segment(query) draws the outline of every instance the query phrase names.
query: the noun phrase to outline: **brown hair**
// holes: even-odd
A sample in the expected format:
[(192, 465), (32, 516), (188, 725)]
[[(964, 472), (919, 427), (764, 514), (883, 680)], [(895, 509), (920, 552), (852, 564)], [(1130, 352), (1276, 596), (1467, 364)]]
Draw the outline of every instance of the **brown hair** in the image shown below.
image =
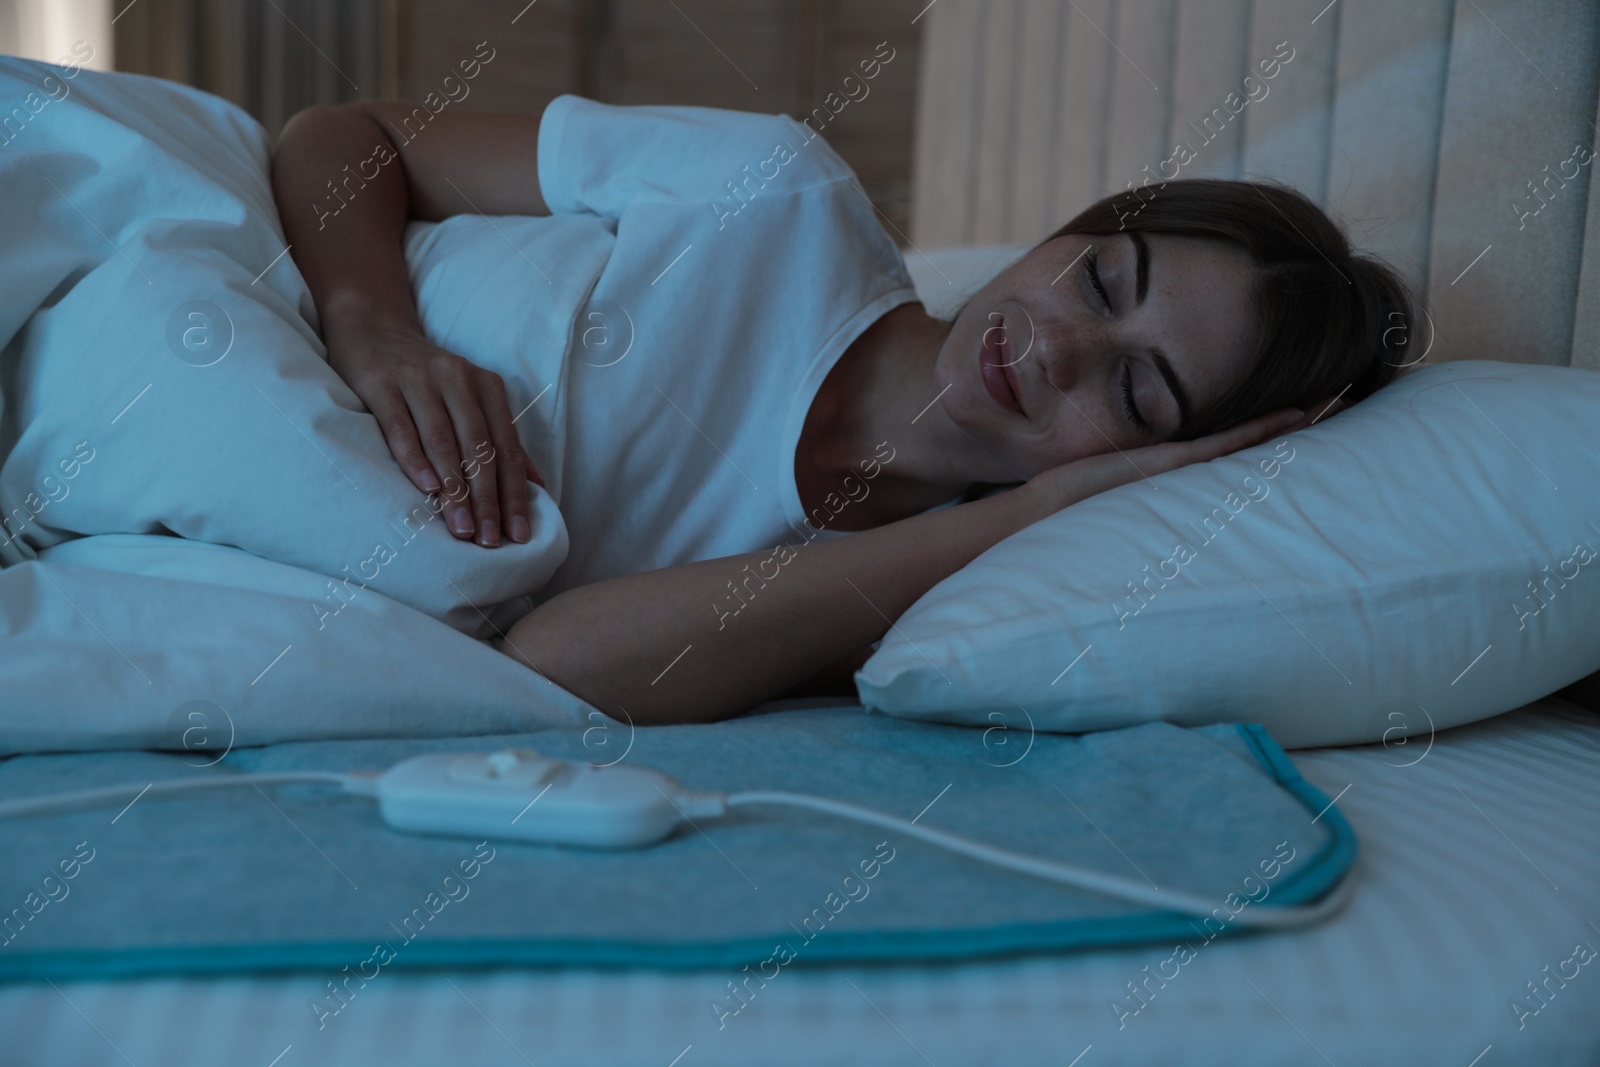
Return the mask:
[(1257, 267), (1252, 301), (1260, 319), (1244, 375), (1210, 409), (1195, 413), (1178, 431), (1179, 440), (1200, 437), (1280, 407), (1308, 405), (1341, 392), (1345, 403), (1354, 403), (1388, 383), (1409, 363), (1417, 315), (1411, 288), (1395, 270), (1376, 258), (1354, 251), (1342, 229), (1313, 202), (1295, 190), (1274, 183), (1212, 179), (1186, 179), (1111, 195), (1085, 209), (1045, 240), (1068, 234), (1112, 235), (1126, 231), (1219, 239), (1244, 247)]

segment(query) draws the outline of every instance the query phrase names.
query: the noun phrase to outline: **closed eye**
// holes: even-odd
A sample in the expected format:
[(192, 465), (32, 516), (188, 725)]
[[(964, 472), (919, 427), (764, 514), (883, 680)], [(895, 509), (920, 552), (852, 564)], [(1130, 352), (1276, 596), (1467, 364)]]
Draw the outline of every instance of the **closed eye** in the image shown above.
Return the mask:
[(1093, 288), (1099, 296), (1108, 313), (1114, 313), (1107, 291), (1100, 276), (1098, 268), (1098, 257), (1096, 249), (1092, 246), (1085, 255), (1086, 265), (1086, 273)]
[(1122, 389), (1125, 413), (1132, 424), (1141, 432), (1147, 432), (1149, 428), (1148, 422), (1143, 418), (1134, 402), (1133, 394), (1131, 365), (1125, 365), (1122, 382)]

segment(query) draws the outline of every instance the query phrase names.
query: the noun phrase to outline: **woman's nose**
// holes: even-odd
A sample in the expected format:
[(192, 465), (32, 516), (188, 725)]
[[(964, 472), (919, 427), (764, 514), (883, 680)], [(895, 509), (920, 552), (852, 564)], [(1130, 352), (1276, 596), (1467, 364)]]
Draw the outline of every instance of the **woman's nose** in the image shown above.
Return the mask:
[(1065, 393), (1070, 391), (1081, 373), (1080, 361), (1074, 358), (1075, 348), (1071, 339), (1058, 330), (1037, 329), (1031, 339), (1031, 344), (1026, 344), (1018, 351), (1027, 350), (1027, 362), (1036, 362), (1038, 366), (1030, 369), (1034, 373), (1040, 373), (1046, 385)]

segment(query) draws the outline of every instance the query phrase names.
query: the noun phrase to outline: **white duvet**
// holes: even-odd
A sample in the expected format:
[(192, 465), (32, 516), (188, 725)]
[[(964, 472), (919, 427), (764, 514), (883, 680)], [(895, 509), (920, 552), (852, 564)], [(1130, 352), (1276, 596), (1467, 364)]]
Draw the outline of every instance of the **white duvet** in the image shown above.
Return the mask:
[[(309, 292), (286, 249), (270, 190), (268, 141), (259, 125), (226, 102), (165, 82), (0, 58), (0, 112), (11, 135), (0, 154), (0, 567), (0, 752), (118, 746), (194, 747), (194, 709), (209, 708), (207, 744), (260, 744), (288, 738), (477, 732), (580, 719), (590, 707), (478, 640), (510, 625), (567, 554), (558, 472), (549, 493), (535, 489), (532, 541), (488, 550), (450, 536), (433, 505), (400, 473), (371, 415), (326, 363)], [(561, 470), (563, 368), (571, 315), (584, 293), (528, 300), (525, 279), (506, 265), (536, 226), (543, 255), (591, 220), (462, 218), (412, 229), (406, 250), (428, 330), (440, 344), (506, 375), (516, 409), (540, 396), (517, 425), (541, 472)], [(598, 270), (549, 270), (553, 286), (583, 286)]]

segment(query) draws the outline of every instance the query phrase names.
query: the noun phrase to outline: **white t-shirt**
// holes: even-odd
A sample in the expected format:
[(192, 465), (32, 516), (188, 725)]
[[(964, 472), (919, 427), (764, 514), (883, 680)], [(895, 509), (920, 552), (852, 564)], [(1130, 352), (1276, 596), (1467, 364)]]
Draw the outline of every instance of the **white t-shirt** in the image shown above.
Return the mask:
[[(790, 118), (693, 107), (617, 107), (563, 95), (544, 111), (538, 146), (538, 181), (554, 215), (582, 215), (601, 220), (613, 247), (572, 329), (564, 381), (566, 418), (559, 504), (569, 532), (569, 555), (536, 600), (595, 580), (826, 537), (814, 528), (853, 505), (846, 493), (834, 493), (809, 525), (795, 485), (795, 454), (803, 423), (820, 384), (850, 343), (890, 309), (918, 298), (903, 261), (848, 167), (821, 138)], [(860, 458), (862, 474), (892, 468), (893, 443)]]

